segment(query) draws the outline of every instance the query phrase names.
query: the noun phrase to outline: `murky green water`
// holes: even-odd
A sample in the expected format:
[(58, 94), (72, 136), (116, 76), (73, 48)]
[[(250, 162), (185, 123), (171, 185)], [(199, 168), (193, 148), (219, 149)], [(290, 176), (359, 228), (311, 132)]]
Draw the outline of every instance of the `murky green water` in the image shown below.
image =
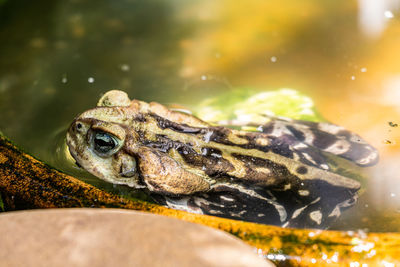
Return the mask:
[(400, 56), (396, 49), (400, 46), (398, 35), (400, 28), (399, 11), (393, 6), (384, 7), (392, 12), (393, 18), (383, 11), (376, 15), (375, 28), (363, 20), (363, 7), (355, 1), (321, 1), (309, 0), (300, 2), (291, 0), (255, 1), (111, 1), (59, 0), (20, 1), (2, 0), (0, 4), (0, 129), (25, 150), (58, 168), (82, 177), (95, 185), (99, 181), (65, 163), (60, 145), (66, 128), (77, 114), (94, 106), (101, 94), (110, 89), (121, 89), (137, 99), (190, 106), (209, 96), (239, 88), (252, 88), (256, 90), (270, 90), (286, 87), (294, 88), (313, 98), (317, 107), (323, 116), (360, 134), (381, 151), (381, 162), (375, 167), (368, 170), (371, 181), (356, 207), (347, 212), (333, 228), (338, 229), (364, 229), (374, 231), (399, 231), (400, 173), (400, 129), (388, 126), (389, 121), (400, 123), (400, 104), (393, 99), (400, 96)]

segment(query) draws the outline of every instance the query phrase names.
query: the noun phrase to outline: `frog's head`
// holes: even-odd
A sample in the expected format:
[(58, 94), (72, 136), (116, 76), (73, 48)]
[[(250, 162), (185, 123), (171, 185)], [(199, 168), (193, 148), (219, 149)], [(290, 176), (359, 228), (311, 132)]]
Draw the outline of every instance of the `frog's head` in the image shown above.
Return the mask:
[(106, 93), (102, 98), (106, 102), (99, 102), (98, 107), (87, 111), (78, 116), (72, 123), (69, 128), (67, 134), (67, 143), (70, 153), (79, 165), (94, 175), (108, 182), (116, 184), (123, 184), (135, 187), (139, 187), (138, 180), (138, 175), (136, 167), (136, 161), (134, 157), (126, 152), (125, 148), (126, 140), (132, 138), (127, 136), (129, 126), (123, 123), (126, 119), (127, 112), (130, 112), (126, 107), (129, 103), (122, 98), (122, 103), (113, 101), (116, 100), (108, 98)]

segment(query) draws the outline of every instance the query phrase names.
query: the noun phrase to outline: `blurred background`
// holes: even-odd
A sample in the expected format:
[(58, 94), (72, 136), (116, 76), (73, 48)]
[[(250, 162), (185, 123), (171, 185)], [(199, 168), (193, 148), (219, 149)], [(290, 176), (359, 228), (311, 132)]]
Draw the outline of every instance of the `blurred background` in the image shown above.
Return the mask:
[(146, 101), (157, 101), (165, 104), (176, 103), (189, 107), (208, 97), (239, 88), (249, 88), (260, 91), (293, 88), (311, 97), (322, 116), (359, 134), (380, 151), (381, 159), (378, 165), (368, 169), (368, 185), (356, 208), (345, 214), (333, 229), (361, 229), (365, 231), (400, 231), (400, 0), (302, 0), (191, 1), (177, 0), (153, 0), (149, 1), (129, 0), (62, 0), (0, 0), (0, 130), (26, 151), (59, 168), (65, 168), (54, 156), (68, 125), (77, 114), (94, 106), (101, 94), (111, 89), (126, 90), (131, 97)]

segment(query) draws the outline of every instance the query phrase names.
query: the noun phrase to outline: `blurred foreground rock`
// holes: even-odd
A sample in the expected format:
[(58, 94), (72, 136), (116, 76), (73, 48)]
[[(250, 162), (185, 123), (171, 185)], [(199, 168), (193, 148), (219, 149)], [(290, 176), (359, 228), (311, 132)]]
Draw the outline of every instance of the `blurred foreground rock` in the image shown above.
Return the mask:
[(102, 266), (197, 266), (274, 266), (256, 254), (256, 250), (234, 237), (221, 231), (176, 219), (146, 213), (113, 209), (58, 209), (56, 210), (44, 210), (17, 212), (12, 212), (0, 215), (0, 266), (89, 266), (93, 267)]

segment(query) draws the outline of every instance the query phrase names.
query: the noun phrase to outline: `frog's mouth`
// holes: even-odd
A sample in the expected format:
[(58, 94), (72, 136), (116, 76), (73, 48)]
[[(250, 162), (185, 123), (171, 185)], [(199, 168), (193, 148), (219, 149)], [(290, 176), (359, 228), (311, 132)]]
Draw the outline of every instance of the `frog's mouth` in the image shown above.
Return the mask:
[(68, 150), (70, 154), (74, 160), (74, 163), (78, 168), (85, 169), (80, 162), (79, 157), (77, 156), (75, 152), (77, 148), (76, 141), (71, 137), (69, 133), (67, 135), (66, 141), (68, 149)]
[(75, 165), (78, 167), (83, 169), (83, 168), (75, 159)]

